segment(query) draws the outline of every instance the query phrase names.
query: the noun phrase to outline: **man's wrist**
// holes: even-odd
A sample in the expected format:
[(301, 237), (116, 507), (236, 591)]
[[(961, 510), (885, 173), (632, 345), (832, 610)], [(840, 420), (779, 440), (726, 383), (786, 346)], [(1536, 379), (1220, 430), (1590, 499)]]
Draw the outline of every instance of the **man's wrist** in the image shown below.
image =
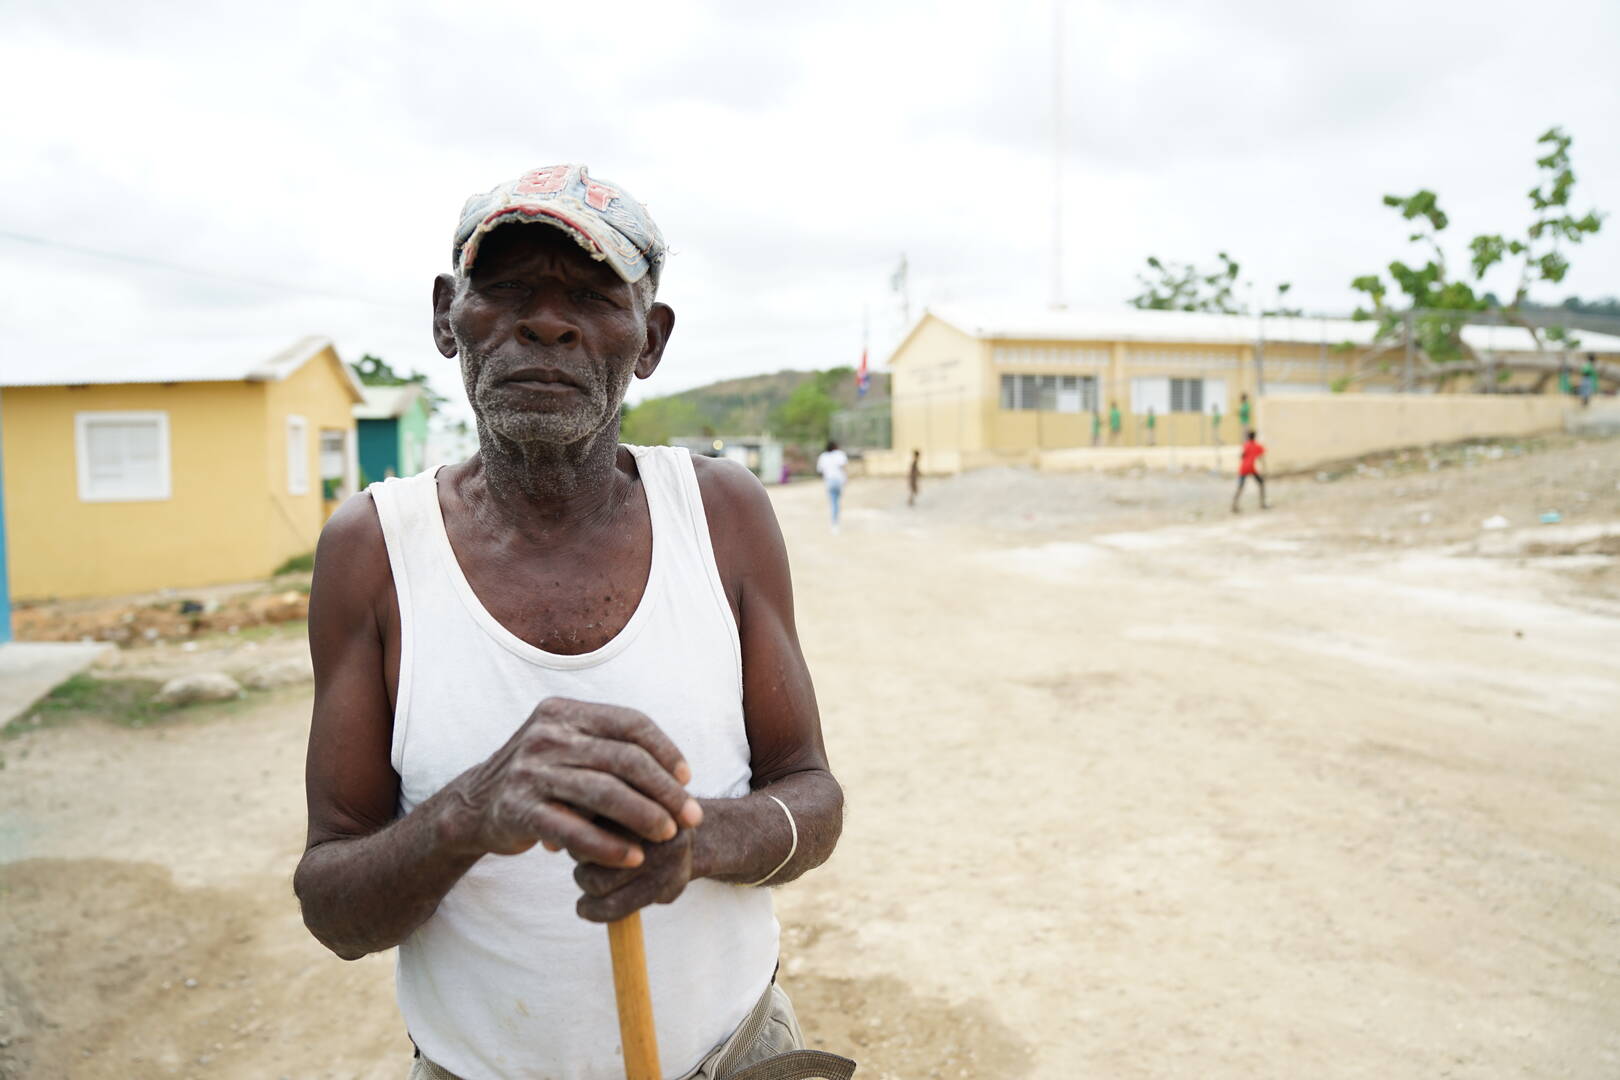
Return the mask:
[(705, 842), (708, 837), (720, 833), (723, 828), (722, 822), (728, 808), (722, 804), (735, 803), (734, 799), (699, 799), (698, 803), (703, 813), (703, 822), (694, 831), (691, 858), (691, 879), (709, 878), (725, 871), (717, 865), (716, 854), (713, 843)]
[(448, 856), (475, 859), (486, 853), (478, 842), (479, 816), (463, 788), (464, 778), (458, 778), (420, 808), (432, 814), (432, 834), (438, 853)]

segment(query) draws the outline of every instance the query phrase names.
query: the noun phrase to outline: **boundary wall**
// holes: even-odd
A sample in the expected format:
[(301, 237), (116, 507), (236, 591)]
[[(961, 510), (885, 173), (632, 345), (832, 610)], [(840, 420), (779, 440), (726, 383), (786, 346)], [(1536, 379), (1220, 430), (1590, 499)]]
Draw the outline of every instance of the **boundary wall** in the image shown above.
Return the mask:
[(1257, 422), (1258, 436), (1267, 449), (1265, 464), (1277, 472), (1296, 471), (1369, 453), (1477, 438), (1522, 436), (1564, 429), (1571, 402), (1560, 395), (1366, 394), (1270, 395), (1259, 399)]

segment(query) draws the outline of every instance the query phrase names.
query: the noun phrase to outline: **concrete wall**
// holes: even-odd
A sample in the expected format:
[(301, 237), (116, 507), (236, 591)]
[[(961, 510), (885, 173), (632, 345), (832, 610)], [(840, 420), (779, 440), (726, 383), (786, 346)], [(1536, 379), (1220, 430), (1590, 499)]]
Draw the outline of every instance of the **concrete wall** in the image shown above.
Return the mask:
[[(359, 399), (343, 374), (336, 353), (329, 347), (284, 380), (266, 384), (265, 414), (266, 452), (258, 475), (264, 478), (258, 496), (266, 505), (266, 523), (260, 543), (267, 551), (267, 565), (242, 577), (262, 577), (290, 557), (312, 552), (332, 507), (323, 499), (319, 448), (321, 431), (343, 431), (352, 447), (356, 436), (352, 409)], [(306, 422), (306, 456), (308, 471), (303, 494), (291, 491), (287, 453), (288, 416), (302, 416)]]
[(1526, 435), (1562, 429), (1569, 401), (1560, 395), (1370, 394), (1268, 395), (1260, 399), (1257, 421), (1260, 439), (1267, 449), (1265, 464), (1275, 471), (1298, 470), (1367, 453), (1410, 446), (1457, 441), (1469, 438)]
[[(251, 578), (269, 571), (264, 538), (268, 513), (263, 484), (265, 451), (264, 384), (224, 382), (162, 385), (103, 385), (79, 387), (18, 387), (5, 390), (4, 464), (11, 592), (17, 600), (140, 592), (170, 586), (227, 582)], [(160, 411), (168, 416), (171, 490), (168, 499), (88, 502), (79, 499), (75, 418), (79, 412)]]
[(892, 449), (908, 456), (913, 448), (927, 453), (983, 446), (984, 407), (983, 396), (986, 344), (930, 316), (918, 326), (891, 367)]

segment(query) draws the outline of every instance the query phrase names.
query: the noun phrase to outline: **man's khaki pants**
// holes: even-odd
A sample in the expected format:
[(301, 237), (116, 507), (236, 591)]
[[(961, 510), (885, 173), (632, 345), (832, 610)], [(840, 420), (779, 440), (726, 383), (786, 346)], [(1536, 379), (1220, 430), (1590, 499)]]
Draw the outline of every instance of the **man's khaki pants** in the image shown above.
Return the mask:
[[(791, 1002), (785, 992), (773, 982), (740, 1027), (681, 1080), (817, 1080), (849, 1080), (855, 1064), (831, 1054), (804, 1050), (803, 1037)], [(414, 1063), (409, 1080), (459, 1080), (452, 1074), (419, 1054)]]

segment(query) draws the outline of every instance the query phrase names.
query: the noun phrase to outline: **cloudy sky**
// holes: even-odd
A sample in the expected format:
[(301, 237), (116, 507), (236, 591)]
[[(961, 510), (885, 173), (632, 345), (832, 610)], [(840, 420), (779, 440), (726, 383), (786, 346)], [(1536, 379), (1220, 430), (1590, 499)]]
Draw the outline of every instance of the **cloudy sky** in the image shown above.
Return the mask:
[[(438, 356), (429, 337), (429, 294), (465, 196), (537, 165), (578, 159), (646, 201), (673, 248), (663, 293), (680, 318), (664, 367), (645, 389), (656, 394), (744, 373), (855, 362), (867, 311), (875, 360), (897, 336), (901, 312), (888, 280), (903, 251), (910, 262), (912, 304), (1051, 298), (1054, 0), (961, 4), (853, 0), (787, 5), (752, 3), (221, 3), (7, 0), (0, 16), (0, 351), (42, 363), (87, 352), (155, 365), (167, 349), (275, 349), (309, 333), (332, 336), (346, 360), (372, 351), (459, 394), (455, 365)], [(1382, 2), (1063, 0), (1064, 297), (1072, 307), (1110, 308), (1132, 294), (1144, 255), (1206, 262), (1227, 249), (1263, 291), (1286, 279), (1307, 310), (1339, 313), (1355, 303), (1346, 283), (1402, 254), (1406, 229), (1378, 198), (1427, 186), (1439, 191), (1459, 250), (1472, 233), (1523, 228), (1537, 134), (1557, 123), (1575, 135), (1576, 207), (1620, 210), (1620, 3)], [(1563, 294), (1620, 294), (1620, 217), (1578, 251)]]

